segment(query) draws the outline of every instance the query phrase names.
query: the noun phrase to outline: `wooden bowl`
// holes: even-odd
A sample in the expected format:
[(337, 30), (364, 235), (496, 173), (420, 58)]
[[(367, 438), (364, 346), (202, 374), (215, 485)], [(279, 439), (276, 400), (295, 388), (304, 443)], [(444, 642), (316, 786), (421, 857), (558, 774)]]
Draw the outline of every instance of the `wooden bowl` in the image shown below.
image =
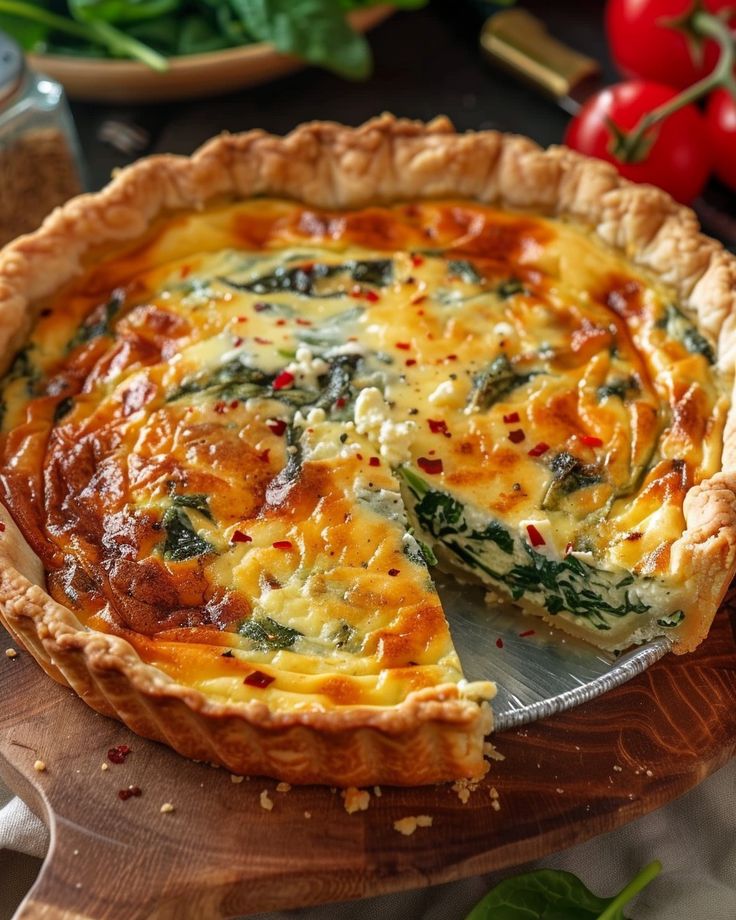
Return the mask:
[[(305, 66), (305, 62), (297, 57), (279, 53), (270, 43), (256, 43), (239, 48), (173, 58), (169, 68), (165, 73), (155, 72), (145, 65), (135, 61), (79, 58), (60, 55), (32, 54), (29, 58), (32, 68), (61, 82), (72, 99), (100, 103), (151, 103), (215, 95), (262, 83), (293, 72)], [(363, 32), (379, 24), (392, 13), (391, 6), (379, 6), (349, 14), (349, 19), (354, 28)]]

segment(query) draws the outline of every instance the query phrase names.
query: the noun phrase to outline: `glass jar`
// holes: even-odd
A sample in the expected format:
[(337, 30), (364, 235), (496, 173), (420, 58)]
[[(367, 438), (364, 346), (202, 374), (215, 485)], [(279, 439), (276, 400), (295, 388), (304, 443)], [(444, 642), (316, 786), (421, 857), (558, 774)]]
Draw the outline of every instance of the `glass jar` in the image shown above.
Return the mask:
[(18, 44), (0, 31), (0, 246), (19, 235), (36, 229), (51, 210), (82, 190), (82, 173), (79, 143), (63, 90), (60, 84), (27, 68)]

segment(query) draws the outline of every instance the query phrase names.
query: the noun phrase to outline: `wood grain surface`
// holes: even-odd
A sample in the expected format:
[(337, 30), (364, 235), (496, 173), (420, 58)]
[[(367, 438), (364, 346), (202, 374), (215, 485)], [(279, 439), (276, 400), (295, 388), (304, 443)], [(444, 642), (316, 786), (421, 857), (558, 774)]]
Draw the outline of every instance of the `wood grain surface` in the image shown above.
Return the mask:
[[(717, 617), (710, 636), (694, 655), (680, 657), (669, 655), (634, 680), (573, 711), (494, 738), (503, 756), (464, 805), (450, 786), (383, 790), (380, 797), (372, 793), (368, 810), (349, 815), (339, 792), (311, 786), (278, 793), (275, 781), (252, 778), (235, 784), (226, 771), (187, 761), (161, 745), (138, 738), (121, 725), (88, 709), (71, 691), (53, 683), (24, 651), (13, 660), (0, 655), (0, 774), (49, 825), (52, 845), (40, 877), (18, 913), (19, 918), (158, 918), (212, 918), (363, 897), (512, 867), (610, 830), (660, 806), (698, 783), (736, 754), (736, 596), (732, 593)], [(392, 828), (396, 819), (427, 814), (434, 824), (405, 837)], [(122, 765), (107, 761), (108, 748), (127, 743), (133, 751)], [(135, 784), (141, 796), (122, 801), (117, 792)], [(269, 812), (259, 804), (264, 789), (274, 806)], [(37, 759), (45, 761), (46, 771), (33, 770)], [(175, 807), (171, 814), (159, 811), (167, 801)]]

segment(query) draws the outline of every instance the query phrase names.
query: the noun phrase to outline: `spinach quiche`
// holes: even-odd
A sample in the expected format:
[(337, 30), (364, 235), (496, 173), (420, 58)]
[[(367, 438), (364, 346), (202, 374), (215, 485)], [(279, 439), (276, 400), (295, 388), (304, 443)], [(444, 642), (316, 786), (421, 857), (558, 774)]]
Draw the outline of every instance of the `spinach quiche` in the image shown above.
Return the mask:
[(0, 585), (2, 620), (52, 676), (71, 685), (91, 706), (192, 757), (294, 782), (420, 784), (483, 773), (483, 739), (491, 727), (492, 683), (465, 681), (433, 581), (435, 566), (487, 586), (491, 594), (604, 648), (617, 650), (665, 633), (680, 653), (702, 641), (734, 571), (736, 528), (733, 385), (736, 260), (699, 232), (693, 214), (653, 187), (628, 185), (606, 164), (495, 132), (456, 134), (444, 118), (425, 126), (384, 116), (356, 129), (311, 123), (280, 139), (258, 132), (215, 138), (191, 158), (153, 157), (124, 170), (102, 193), (77, 198), (0, 254), (0, 336), (6, 371), (2, 387)]

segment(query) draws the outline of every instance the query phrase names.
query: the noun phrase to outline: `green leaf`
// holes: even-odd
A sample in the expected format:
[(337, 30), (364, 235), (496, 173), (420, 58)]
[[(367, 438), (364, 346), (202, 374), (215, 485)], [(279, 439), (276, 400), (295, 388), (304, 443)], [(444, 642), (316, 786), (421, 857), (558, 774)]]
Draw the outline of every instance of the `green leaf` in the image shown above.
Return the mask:
[(624, 920), (623, 907), (661, 872), (661, 864), (655, 861), (640, 871), (634, 879), (614, 898), (601, 898), (595, 895), (573, 874), (560, 870), (543, 869), (512, 877), (501, 882), (475, 906), (467, 916), (465, 920)]
[(97, 337), (111, 334), (114, 321), (124, 302), (124, 294), (119, 291), (115, 291), (107, 303), (93, 313), (94, 319), (89, 320), (80, 326), (68, 345), (69, 351)]
[(515, 389), (529, 382), (538, 372), (518, 373), (513, 367), (506, 355), (502, 354), (495, 358), (487, 368), (475, 378), (474, 385), (469, 402), (469, 409), (485, 411), (489, 409), (496, 403)]
[(484, 280), (473, 264), (467, 260), (450, 260), (447, 267), (449, 274), (457, 276), (466, 283), (479, 284)]
[(211, 544), (196, 533), (189, 517), (184, 511), (176, 507), (171, 507), (165, 513), (162, 522), (166, 533), (166, 537), (163, 548), (164, 557), (171, 561), (181, 561), (216, 551)]
[(191, 494), (176, 494), (172, 495), (172, 502), (175, 507), (188, 507), (197, 511), (213, 522), (214, 518), (210, 510), (208, 496), (202, 493), (193, 493)]
[(88, 22), (99, 20), (118, 24), (158, 18), (182, 8), (182, 0), (68, 0), (68, 5), (71, 13), (79, 20)]
[(229, 0), (231, 6), (240, 17), (246, 31), (256, 39), (273, 43), (279, 51), (300, 56), (311, 63), (330, 69), (344, 77), (358, 80), (368, 78), (372, 68), (371, 53), (366, 40), (352, 29), (347, 22), (340, 0)]
[(664, 318), (657, 323), (660, 328), (664, 328), (670, 337), (680, 342), (689, 353), (702, 355), (709, 364), (715, 363), (715, 356), (713, 348), (709, 342), (683, 313), (671, 303), (667, 308)]
[(243, 622), (238, 629), (239, 633), (250, 640), (258, 651), (274, 651), (289, 648), (304, 634), (297, 630), (279, 623), (268, 616), (263, 616), (258, 618), (251, 618)]

